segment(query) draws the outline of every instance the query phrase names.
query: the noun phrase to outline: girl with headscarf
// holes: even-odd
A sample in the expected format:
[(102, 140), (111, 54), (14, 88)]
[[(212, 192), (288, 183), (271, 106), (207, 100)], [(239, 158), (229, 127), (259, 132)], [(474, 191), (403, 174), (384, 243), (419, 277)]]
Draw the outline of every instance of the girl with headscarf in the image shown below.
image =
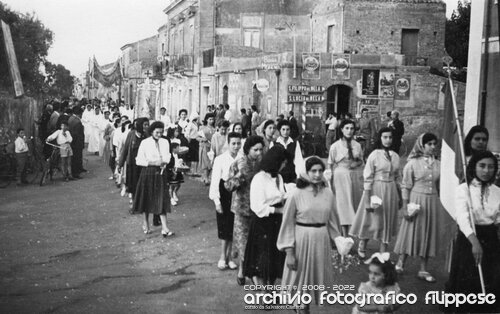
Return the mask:
[(305, 171), (302, 172), (297, 180), (297, 189), (293, 190), (287, 200), (284, 208), (283, 219), (277, 241), (278, 250), (286, 252), (286, 258), (281, 285), (288, 287), (298, 287), (298, 291), (291, 291), (291, 293), (299, 292), (314, 295), (317, 305), (322, 291), (318, 289), (304, 291), (301, 287), (321, 285), (327, 287), (333, 283), (333, 265), (331, 261), (332, 252), (331, 245), (336, 237), (340, 236), (339, 220), (335, 208), (335, 199), (332, 191), (328, 188), (326, 180), (323, 175), (325, 166), (319, 157), (313, 156), (306, 159), (305, 164)]
[[(376, 148), (368, 157), (363, 173), (364, 181), (364, 191), (356, 213), (354, 221), (350, 231), (350, 235), (358, 237), (360, 240), (358, 248), (358, 255), (362, 258), (366, 258), (366, 247), (369, 239), (380, 241), (380, 252), (386, 252), (389, 244), (392, 237), (396, 235), (397, 225), (397, 217), (400, 199), (399, 195), (398, 184), (400, 161), (399, 155), (392, 150), (392, 138), (393, 130), (388, 127), (384, 127), (379, 131), (377, 139)], [(381, 201), (380, 206), (375, 206), (375, 202), (372, 202), (372, 196), (377, 196)]]
[(500, 221), (500, 188), (494, 185), (495, 175), (498, 171), (498, 162), (495, 156), (489, 151), (484, 151), (473, 154), (466, 168), (466, 182), (457, 187), (456, 194), (455, 209), (459, 232), (453, 249), (449, 279), (445, 286), (445, 293), (469, 295), (476, 295), (482, 292), (477, 264), (482, 266), (483, 275), (486, 293), (496, 295), (496, 301), (492, 304), (463, 304), (459, 306), (451, 305), (441, 309), (445, 312), (500, 313), (500, 302), (498, 298), (500, 294), (500, 241), (498, 236)]
[[(438, 195), (438, 187), (440, 175), (440, 162), (435, 158), (435, 154), (437, 145), (437, 136), (431, 133), (426, 133), (419, 136), (408, 158), (408, 161), (403, 170), (403, 179), (401, 184), (403, 205), (401, 209), (404, 218), (401, 224), (394, 250), (395, 254), (399, 254), (399, 259), (396, 265), (396, 271), (403, 272), (404, 264), (406, 260), (407, 256), (418, 256), (420, 259), (420, 269), (417, 275), (418, 278), (428, 282), (435, 282), (435, 278), (427, 271), (427, 262), (429, 257), (435, 257), (438, 250), (438, 228), (441, 228), (440, 213), (442, 210)], [(420, 205), (420, 210), (415, 215), (409, 216), (408, 211), (408, 203)]]
[(122, 169), (126, 163), (126, 185), (129, 196), (131, 207), (133, 202), (132, 198), (136, 191), (137, 182), (140, 176), (141, 167), (136, 164), (136, 159), (140, 144), (146, 137), (146, 131), (149, 127), (149, 120), (146, 118), (138, 118), (135, 122), (135, 128), (128, 133), (121, 155), (119, 165), (119, 169)]
[(353, 139), (355, 130), (355, 123), (351, 120), (343, 120), (340, 127), (341, 138), (330, 146), (328, 161), (330, 166), (332, 175), (331, 183), (332, 189), (336, 195), (336, 205), (342, 230), (343, 236), (347, 236), (350, 226), (354, 222), (355, 213), (361, 199), (363, 187), (362, 167), (363, 163), (363, 153), (361, 145)]
[(243, 149), (243, 156), (239, 157), (231, 166), (229, 173), (234, 174), (225, 184), (227, 190), (234, 191), (231, 210), (234, 214), (234, 222), (233, 237), (240, 261), (237, 279), (239, 285), (245, 285), (245, 278), (243, 275), (243, 265), (245, 249), (247, 244), (251, 218), (250, 199), (250, 185), (254, 176), (259, 170), (262, 157), (262, 152), (264, 144), (261, 136), (250, 136), (245, 142)]
[(279, 173), (284, 167), (289, 156), (286, 150), (279, 146), (270, 149), (263, 157), (261, 164), (261, 171), (254, 176), (250, 186), (250, 206), (252, 213), (246, 249), (243, 270), (245, 276), (251, 278), (254, 284), (273, 284), (277, 278), (281, 278), (283, 270), (285, 255), (277, 249), (276, 242), (281, 225), (284, 203), (286, 199), (285, 185), (283, 179)]

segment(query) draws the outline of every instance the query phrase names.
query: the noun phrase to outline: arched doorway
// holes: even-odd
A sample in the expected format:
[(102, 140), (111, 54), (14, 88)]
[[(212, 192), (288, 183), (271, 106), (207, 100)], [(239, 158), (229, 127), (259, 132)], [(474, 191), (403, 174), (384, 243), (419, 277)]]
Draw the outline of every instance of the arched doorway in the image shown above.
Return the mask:
[(351, 96), (352, 92), (352, 88), (346, 85), (331, 85), (327, 90), (327, 116), (332, 113), (336, 111), (337, 115), (344, 114), (350, 112)]
[(226, 84), (223, 88), (223, 91), (222, 104), (228, 104), (228, 87)]

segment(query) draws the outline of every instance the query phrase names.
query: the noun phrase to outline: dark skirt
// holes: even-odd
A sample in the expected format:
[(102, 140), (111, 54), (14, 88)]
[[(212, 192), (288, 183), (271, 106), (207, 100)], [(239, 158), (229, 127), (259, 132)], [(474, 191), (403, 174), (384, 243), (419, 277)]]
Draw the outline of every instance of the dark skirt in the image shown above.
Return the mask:
[(143, 167), (139, 166), (138, 167), (135, 163), (127, 164), (126, 169), (126, 183), (127, 193), (135, 193), (138, 181)]
[(171, 212), (170, 204), (169, 189), (167, 177), (165, 174), (161, 175), (160, 167), (149, 166), (142, 169), (137, 185), (136, 193), (134, 195), (133, 208), (133, 212), (136, 213), (165, 214)]
[(189, 150), (186, 156), (187, 161), (196, 162), (200, 161), (199, 160), (199, 142), (195, 139), (191, 139), (191, 140), (188, 145), (189, 149)]
[(276, 245), (279, 232), (281, 226), (282, 218), (282, 214), (272, 214), (268, 217), (260, 218), (253, 214), (251, 220), (243, 267), (244, 275), (251, 278), (255, 276), (262, 278), (266, 282), (273, 283), (277, 278), (281, 278), (286, 257), (285, 253), (278, 250)]
[(295, 164), (292, 162), (288, 162), (285, 166), (280, 172), (281, 177), (282, 176), (284, 183), (295, 183), (297, 178), (295, 170)]
[(232, 241), (233, 237), (234, 221), (234, 213), (230, 209), (231, 207), (232, 193), (227, 191), (224, 186), (224, 181), (220, 179), (219, 188), (220, 198), (222, 210), (222, 214), (216, 212), (218, 234), (218, 238), (222, 240)]
[(168, 178), (169, 182), (170, 185), (174, 185), (184, 183), (184, 178), (183, 173), (179, 171), (175, 171), (174, 169), (169, 169), (169, 174)]
[[(493, 305), (485, 304), (480, 305), (476, 304), (465, 304), (458, 307), (450, 306), (446, 308), (440, 308), (444, 312), (500, 313), (500, 242), (498, 236), (496, 225), (476, 225), (477, 237), (483, 249), (482, 266), (483, 275), (486, 293), (492, 293), (496, 295), (496, 301)], [(472, 254), (472, 246), (469, 241), (462, 232), (458, 232), (458, 234), (452, 254), (451, 269), (449, 279), (445, 286), (445, 293), (451, 293), (476, 294), (482, 292), (480, 282), (479, 273)]]

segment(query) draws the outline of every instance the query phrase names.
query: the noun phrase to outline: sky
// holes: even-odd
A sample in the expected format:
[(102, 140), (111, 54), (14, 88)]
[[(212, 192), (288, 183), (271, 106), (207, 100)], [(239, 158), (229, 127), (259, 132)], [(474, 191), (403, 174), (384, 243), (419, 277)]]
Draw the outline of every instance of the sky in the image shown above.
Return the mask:
[[(115, 62), (121, 53), (120, 48), (125, 45), (157, 34), (157, 29), (166, 23), (166, 16), (163, 12), (170, 0), (0, 0), (13, 10), (23, 13), (35, 13), (45, 26), (54, 32), (54, 43), (49, 51), (48, 60), (53, 63), (61, 64), (71, 71), (72, 75), (78, 76), (88, 69), (88, 59), (94, 55), (100, 65)], [(452, 10), (456, 8), (458, 0), (444, 0), (447, 4), (447, 17), (451, 16)]]

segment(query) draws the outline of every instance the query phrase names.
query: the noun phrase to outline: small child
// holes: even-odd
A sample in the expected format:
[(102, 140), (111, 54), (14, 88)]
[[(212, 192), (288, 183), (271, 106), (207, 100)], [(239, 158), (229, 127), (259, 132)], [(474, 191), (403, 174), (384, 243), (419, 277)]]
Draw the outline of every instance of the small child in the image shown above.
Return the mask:
[(27, 140), (25, 134), (24, 128), (19, 128), (17, 131), (17, 137), (15, 141), (15, 152), (17, 167), (17, 184), (20, 185), (28, 183), (26, 179), (26, 164), (28, 156), (29, 149), (26, 142)]
[[(387, 253), (375, 253), (364, 263), (369, 265), (369, 281), (361, 283), (358, 290), (358, 294), (378, 294), (385, 295), (389, 292), (394, 292), (395, 296), (400, 293), (400, 288), (397, 282), (397, 275), (394, 264), (390, 260), (390, 253), (386, 252)], [(397, 304), (375, 304), (373, 302), (362, 307), (357, 305), (352, 309), (352, 314), (394, 313), (401, 306)], [(371, 298), (371, 300), (378, 299), (376, 298)]]
[(172, 173), (170, 180), (170, 193), (171, 205), (175, 206), (179, 200), (177, 194), (179, 190), (181, 185), (184, 181), (183, 172), (178, 169), (185, 167), (183, 160), (178, 157), (179, 150), (180, 146), (177, 142), (171, 142), (172, 151), (172, 155), (175, 160), (175, 164), (173, 169), (171, 169)]
[(68, 129), (67, 120), (65, 122), (64, 119), (61, 123), (60, 130), (57, 130), (47, 138), (47, 142), (55, 140), (60, 147), (60, 155), (61, 157), (63, 174), (65, 178), (65, 181), (72, 180), (74, 179), (71, 174), (71, 157), (74, 156), (70, 145), (72, 141), (72, 137)]

